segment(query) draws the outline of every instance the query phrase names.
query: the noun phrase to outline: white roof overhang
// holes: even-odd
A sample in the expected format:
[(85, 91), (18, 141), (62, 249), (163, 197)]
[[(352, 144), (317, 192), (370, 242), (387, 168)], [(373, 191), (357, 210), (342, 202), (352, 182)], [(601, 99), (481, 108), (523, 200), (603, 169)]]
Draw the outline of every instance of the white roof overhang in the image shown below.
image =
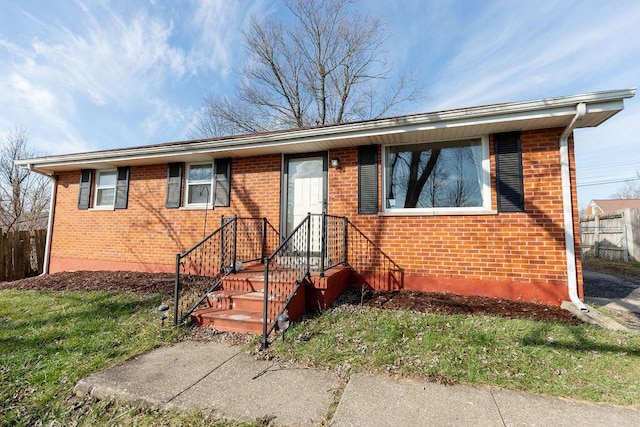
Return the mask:
[(600, 92), (532, 101), (490, 105), (343, 124), (201, 140), (196, 140), (92, 152), (43, 157), (16, 161), (16, 165), (46, 174), (81, 169), (144, 165), (177, 162), (194, 162), (226, 157), (239, 157), (321, 151), (365, 144), (384, 144), (388, 145), (418, 142), (430, 142), (470, 138), (501, 132), (556, 128), (565, 128), (575, 116), (577, 104), (586, 103), (586, 113), (576, 124), (577, 128), (598, 126), (624, 108), (624, 99), (635, 96), (635, 89)]

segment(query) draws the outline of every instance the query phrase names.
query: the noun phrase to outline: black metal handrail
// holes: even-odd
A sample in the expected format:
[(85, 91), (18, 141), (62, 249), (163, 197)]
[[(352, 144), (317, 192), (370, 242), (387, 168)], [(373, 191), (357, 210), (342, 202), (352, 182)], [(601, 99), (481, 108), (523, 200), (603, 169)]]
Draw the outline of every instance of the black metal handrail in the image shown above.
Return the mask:
[(350, 221), (347, 221), (347, 252), (346, 257), (347, 263), (351, 268), (360, 285), (378, 290), (398, 290), (404, 288), (404, 269), (398, 265), (395, 261), (382, 250), (354, 224)]
[(242, 263), (262, 260), (265, 248), (266, 234), (266, 218), (244, 218), (232, 216), (222, 217), (221, 226), (209, 234), (201, 241), (183, 253), (176, 255), (176, 274), (174, 288), (174, 325), (180, 324), (199, 306), (203, 303), (209, 293), (220, 287), (223, 277), (236, 271), (238, 263)]
[(264, 297), (263, 320), (263, 348), (268, 345), (268, 337), (276, 327), (278, 317), (287, 310), (291, 301), (305, 281), (309, 280), (312, 271), (317, 272), (322, 278), (327, 270), (341, 264), (346, 266), (347, 260), (347, 219), (343, 217), (321, 214), (313, 214), (309, 213), (269, 257), (265, 258), (264, 265)]
[(321, 246), (323, 255), (320, 260), (320, 276), (323, 277), (326, 271), (336, 266), (347, 264), (347, 227), (348, 221), (347, 217), (322, 214), (322, 235)]
[[(263, 335), (262, 345), (265, 349), (268, 344), (268, 337), (276, 326), (278, 316), (284, 313), (293, 297), (310, 273), (311, 263), (311, 214), (308, 214), (270, 256), (266, 257), (264, 261), (264, 286), (263, 291), (264, 295), (263, 314)], [(283, 293), (288, 296), (282, 301)], [(292, 289), (287, 290), (288, 286)]]
[(264, 264), (263, 345), (267, 347), (267, 339), (277, 326), (277, 318), (287, 310), (291, 301), (304, 283), (310, 280), (311, 272), (317, 272), (322, 278), (327, 270), (339, 265), (349, 265), (363, 285), (378, 289), (402, 289), (405, 271), (385, 253), (367, 236), (345, 217), (322, 214), (309, 213), (268, 257), (263, 258), (269, 241), (269, 248), (276, 244), (270, 239), (278, 233), (271, 227), (267, 239), (267, 218), (222, 217), (222, 225), (184, 253), (176, 255), (176, 274), (174, 296), (174, 324), (182, 323), (206, 298), (208, 293), (220, 286), (224, 277), (236, 271), (239, 263), (261, 260)]

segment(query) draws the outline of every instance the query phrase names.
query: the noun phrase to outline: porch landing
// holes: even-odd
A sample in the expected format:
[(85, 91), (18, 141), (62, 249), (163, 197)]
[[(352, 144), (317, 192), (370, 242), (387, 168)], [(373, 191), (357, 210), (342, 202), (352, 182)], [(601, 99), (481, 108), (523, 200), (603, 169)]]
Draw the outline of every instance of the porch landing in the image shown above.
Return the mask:
[[(247, 266), (244, 270), (227, 276), (223, 279), (221, 288), (208, 294), (203, 307), (195, 310), (191, 315), (192, 322), (198, 326), (210, 327), (224, 331), (261, 334), (263, 330), (264, 282), (264, 266), (258, 262)], [(312, 272), (310, 282), (302, 285), (290, 302), (287, 312), (291, 320), (295, 320), (307, 313), (325, 309), (346, 290), (350, 284), (351, 268), (343, 266), (338, 266), (325, 271), (324, 278), (317, 272)], [(286, 285), (287, 295), (280, 295), (272, 298), (284, 302), (293, 289), (293, 285)], [(279, 288), (284, 284), (278, 284)]]

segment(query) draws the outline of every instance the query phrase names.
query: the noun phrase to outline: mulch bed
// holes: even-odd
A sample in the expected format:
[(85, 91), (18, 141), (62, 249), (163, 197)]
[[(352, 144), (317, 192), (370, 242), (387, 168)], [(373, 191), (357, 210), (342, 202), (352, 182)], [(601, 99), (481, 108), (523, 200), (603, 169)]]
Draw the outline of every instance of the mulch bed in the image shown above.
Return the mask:
[(420, 312), (452, 315), (453, 314), (484, 315), (498, 316), (509, 318), (528, 318), (541, 321), (557, 321), (576, 325), (583, 323), (569, 312), (559, 307), (554, 306), (495, 298), (438, 293), (409, 291), (390, 291), (388, 292), (377, 292), (364, 302), (367, 306), (389, 309), (406, 309)]
[(23, 279), (11, 282), (0, 283), (0, 289), (38, 290), (59, 291), (95, 291), (99, 290), (110, 291), (121, 291), (148, 294), (148, 293), (173, 294), (175, 275), (170, 273), (154, 273), (119, 271), (77, 271), (73, 272), (61, 272), (53, 274)]
[[(367, 306), (389, 309), (407, 309), (416, 311), (443, 314), (470, 314), (499, 316), (509, 318), (528, 318), (544, 321), (556, 321), (574, 324), (582, 323), (574, 315), (558, 307), (493, 298), (435, 293), (427, 293), (411, 291), (394, 291), (388, 292), (367, 293), (362, 303)], [(116, 271), (77, 271), (75, 272), (63, 272), (8, 282), (0, 283), (0, 290), (5, 289), (63, 291), (93, 291), (97, 290), (122, 291), (146, 294), (153, 293), (172, 295), (175, 277), (172, 273), (151, 273)], [(340, 299), (343, 303), (360, 303), (362, 294), (353, 288)]]

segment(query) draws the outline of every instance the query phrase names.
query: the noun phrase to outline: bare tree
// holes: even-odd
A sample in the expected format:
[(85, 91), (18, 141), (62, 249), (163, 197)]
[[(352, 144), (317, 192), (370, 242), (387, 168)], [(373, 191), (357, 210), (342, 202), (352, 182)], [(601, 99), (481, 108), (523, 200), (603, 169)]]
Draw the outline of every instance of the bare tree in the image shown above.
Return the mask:
[[(421, 199), (434, 207), (436, 202), (437, 194), (437, 188), (440, 183), (441, 174), (436, 169), (441, 151), (442, 150), (438, 148), (433, 150), (411, 151), (394, 153), (391, 157), (390, 166), (392, 176), (389, 197), (393, 198), (394, 191), (399, 191), (405, 193), (404, 206), (406, 208), (424, 207), (420, 202)], [(427, 192), (423, 195), (423, 190), (428, 183)]]
[(389, 148), (388, 164), (390, 172), (387, 197), (391, 199), (399, 199), (404, 208), (425, 208), (477, 206), (482, 203), (482, 197), (478, 174), (481, 168), (479, 153), (474, 153), (474, 147), (464, 146), (444, 148), (430, 148), (426, 145), (410, 151), (402, 151), (404, 148)]
[(36, 157), (37, 153), (29, 144), (30, 138), (28, 132), (21, 128), (17, 128), (13, 131), (0, 139), (0, 225), (3, 231), (20, 230), (32, 231), (42, 227), (44, 215), (49, 206), (50, 195), (49, 190), (49, 180), (44, 176), (19, 168), (14, 164), (14, 160)]
[[(442, 196), (442, 190), (446, 183), (445, 161), (443, 163), (443, 156), (439, 154), (439, 156), (431, 172), (428, 177), (425, 185), (419, 196), (415, 207), (439, 207), (443, 205)], [(425, 173), (426, 168), (423, 172)]]
[(623, 187), (618, 188), (616, 192), (610, 196), (611, 198), (620, 199), (640, 199), (640, 171), (636, 171), (636, 177), (626, 181)]
[[(407, 192), (405, 202), (405, 207), (417, 207), (424, 187), (437, 165), (441, 150), (439, 149), (434, 149), (427, 152), (419, 152), (415, 151), (411, 153), (411, 157), (409, 174), (409, 178), (407, 186)], [(432, 187), (438, 183), (435, 176), (431, 183), (432, 207), (437, 195), (436, 189)], [(419, 166), (425, 162), (425, 153), (429, 155), (423, 168)]]
[(384, 26), (379, 18), (359, 14), (353, 10), (353, 0), (287, 0), (286, 5), (290, 19), (285, 22), (269, 18), (263, 19), (253, 18), (243, 33), (244, 45), (249, 55), (247, 65), (243, 68), (233, 97), (210, 95), (206, 97), (202, 111), (194, 121), (190, 136), (196, 138), (347, 122), (380, 117), (394, 113), (402, 105), (415, 99), (421, 92), (413, 79), (407, 75), (392, 80), (391, 66), (384, 59)]
[(453, 159), (451, 159), (451, 167), (454, 172), (453, 177), (453, 182), (450, 183), (447, 189), (446, 200), (447, 198), (447, 206), (452, 207), (460, 207), (467, 206), (473, 199), (479, 190), (479, 185), (477, 180), (472, 180), (465, 174), (465, 170), (471, 166), (474, 171), (478, 166), (471, 150), (469, 147), (459, 147), (453, 151)]

